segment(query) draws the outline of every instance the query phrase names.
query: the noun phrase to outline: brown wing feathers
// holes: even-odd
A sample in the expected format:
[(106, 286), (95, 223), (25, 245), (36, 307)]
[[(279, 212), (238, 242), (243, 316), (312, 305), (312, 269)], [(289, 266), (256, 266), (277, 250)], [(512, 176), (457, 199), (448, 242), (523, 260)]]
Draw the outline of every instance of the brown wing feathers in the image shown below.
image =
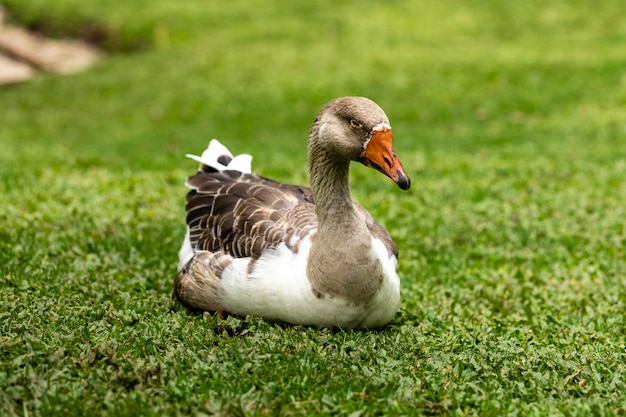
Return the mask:
[[(288, 186), (251, 174), (245, 174), (235, 171), (205, 172), (201, 171), (188, 179), (187, 183), (192, 188), (187, 197), (187, 220), (190, 230), (190, 239), (193, 247), (198, 250), (221, 251), (236, 257), (259, 256), (262, 250), (284, 243), (291, 247), (291, 237), (295, 235), (303, 237), (302, 231), (318, 227), (309, 190), (302, 187)], [(309, 227), (304, 227), (301, 221), (292, 222), (288, 221), (304, 217)]]

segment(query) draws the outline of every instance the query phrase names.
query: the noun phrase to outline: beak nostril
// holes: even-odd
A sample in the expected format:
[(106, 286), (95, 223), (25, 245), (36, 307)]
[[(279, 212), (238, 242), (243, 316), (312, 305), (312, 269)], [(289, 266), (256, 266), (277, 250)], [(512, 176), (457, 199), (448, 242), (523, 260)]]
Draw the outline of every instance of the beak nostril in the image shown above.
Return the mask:
[(392, 164), (393, 165), (391, 161), (385, 156), (384, 155), (383, 159), (386, 165), (390, 168), (392, 168)]

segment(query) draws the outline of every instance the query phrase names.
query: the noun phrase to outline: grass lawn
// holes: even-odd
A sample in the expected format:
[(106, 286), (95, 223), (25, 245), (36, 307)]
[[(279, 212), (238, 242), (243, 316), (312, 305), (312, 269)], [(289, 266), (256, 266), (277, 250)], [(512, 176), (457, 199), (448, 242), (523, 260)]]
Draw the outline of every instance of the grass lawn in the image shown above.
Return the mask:
[[(422, 415), (626, 415), (626, 22), (622, 0), (491, 1), (370, 1), (264, 2), (170, 1), (1, 0), (13, 11), (13, 18), (56, 34), (92, 36), (108, 49), (110, 58), (89, 71), (71, 76), (42, 76), (31, 83), (0, 89), (0, 415), (52, 416), (57, 415)], [(190, 312), (170, 300), (179, 246), (184, 234), (184, 180), (197, 166), (183, 154), (200, 152), (216, 136), (236, 153), (252, 152), (254, 171), (286, 182), (305, 183), (306, 134), (316, 111), (329, 99), (344, 95), (366, 95), (379, 103), (391, 118), (397, 150), (413, 182), (407, 194), (375, 171), (353, 165), (352, 193), (393, 235), (400, 250), (402, 307), (392, 325), (375, 332), (331, 331), (287, 325), (255, 318), (221, 318)]]

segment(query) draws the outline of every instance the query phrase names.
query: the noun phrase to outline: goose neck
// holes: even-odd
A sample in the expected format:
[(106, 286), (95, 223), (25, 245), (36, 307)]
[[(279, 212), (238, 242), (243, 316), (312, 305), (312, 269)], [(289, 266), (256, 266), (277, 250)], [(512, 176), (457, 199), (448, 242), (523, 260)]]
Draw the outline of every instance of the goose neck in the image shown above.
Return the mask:
[(310, 185), (315, 202), (318, 219), (321, 228), (332, 225), (338, 222), (344, 222), (357, 218), (349, 188), (349, 161), (331, 155), (323, 149), (313, 146), (309, 153), (308, 168)]

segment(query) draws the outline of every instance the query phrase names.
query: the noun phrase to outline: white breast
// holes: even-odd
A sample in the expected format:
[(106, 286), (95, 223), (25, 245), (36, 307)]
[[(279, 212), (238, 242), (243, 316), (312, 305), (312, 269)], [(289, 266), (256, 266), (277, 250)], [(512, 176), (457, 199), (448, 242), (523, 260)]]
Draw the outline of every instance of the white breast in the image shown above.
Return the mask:
[(337, 326), (345, 328), (365, 327), (369, 328), (378, 327), (390, 321), (397, 310), (399, 303), (399, 280), (395, 271), (396, 259), (390, 255), (381, 241), (373, 239), (373, 253), (380, 259), (385, 275), (381, 289), (370, 302), (358, 305), (343, 299), (328, 296), (316, 297), (306, 274), (306, 265), (311, 243), (310, 237), (306, 236), (300, 243), (298, 252), (294, 253), (284, 245), (272, 250), (267, 250), (255, 263), (249, 274), (249, 258), (236, 259), (227, 267), (222, 276), (220, 288), (220, 298), (227, 311), (239, 315), (250, 315), (271, 318), (302, 325)]

